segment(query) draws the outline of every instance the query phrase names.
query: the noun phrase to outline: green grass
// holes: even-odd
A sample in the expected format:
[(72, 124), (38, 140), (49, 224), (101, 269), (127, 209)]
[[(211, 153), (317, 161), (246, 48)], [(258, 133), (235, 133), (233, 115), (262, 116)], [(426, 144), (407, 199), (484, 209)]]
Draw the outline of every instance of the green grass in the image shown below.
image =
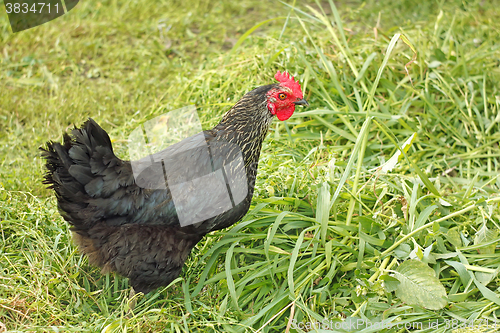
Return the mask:
[[(439, 327), (421, 328), (422, 332), (447, 332), (448, 324), (475, 323), (488, 318), (490, 326), (500, 314), (499, 281), (500, 260), (497, 245), (500, 240), (499, 147), (500, 18), (493, 1), (354, 1), (334, 6), (328, 1), (287, 3), (246, 0), (241, 2), (192, 0), (153, 3), (137, 0), (124, 2), (83, 1), (65, 17), (16, 35), (10, 32), (6, 13), (0, 19), (0, 332), (73, 332), (289, 332), (322, 331), (312, 328), (294, 329), (292, 323), (322, 322), (341, 323), (347, 318), (404, 323), (439, 323)], [(287, 123), (275, 122), (263, 148), (253, 207), (241, 222), (226, 230), (210, 234), (194, 249), (180, 278), (171, 285), (145, 296), (139, 295), (133, 315), (128, 316), (128, 280), (112, 274), (103, 276), (74, 247), (69, 228), (59, 215), (52, 193), (42, 186), (43, 164), (38, 149), (47, 140), (61, 140), (63, 132), (91, 116), (109, 132), (119, 157), (127, 158), (127, 137), (138, 124), (166, 112), (189, 104), (196, 104), (204, 128), (211, 128), (228, 108), (253, 87), (273, 82), (273, 74), (285, 68), (301, 80), (310, 108), (298, 111)], [(438, 307), (435, 299), (414, 305), (416, 297), (433, 295), (417, 287), (403, 289), (391, 276), (419, 277), (425, 269), (404, 274), (404, 268), (415, 263), (409, 258), (417, 258), (432, 269), (437, 279), (424, 279), (447, 296), (447, 305)], [(396, 166), (384, 173), (379, 168), (394, 155), (403, 150)], [(402, 332), (415, 330), (361, 328), (357, 332)], [(402, 144), (416, 132), (416, 137), (408, 147)]]

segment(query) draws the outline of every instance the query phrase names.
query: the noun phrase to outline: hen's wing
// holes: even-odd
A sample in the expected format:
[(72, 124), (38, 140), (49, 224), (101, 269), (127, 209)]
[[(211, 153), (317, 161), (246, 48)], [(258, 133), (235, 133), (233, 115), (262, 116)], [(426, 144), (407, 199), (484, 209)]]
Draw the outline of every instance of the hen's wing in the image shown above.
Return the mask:
[(169, 189), (154, 189), (142, 188), (136, 184), (131, 163), (120, 159), (114, 155), (110, 139), (106, 132), (93, 120), (89, 119), (81, 128), (72, 130), (72, 137), (64, 134), (64, 144), (49, 142), (43, 154), (47, 161), (48, 172), (45, 177), (45, 183), (55, 190), (60, 211), (64, 218), (73, 225), (75, 231), (86, 230), (93, 227), (97, 223), (105, 223), (109, 225), (120, 225), (129, 223), (140, 224), (146, 224), (175, 225), (178, 220)]
[(100, 222), (109, 225), (139, 224), (173, 226), (194, 224), (216, 216), (237, 204), (247, 196), (247, 186), (245, 169), (240, 148), (234, 144), (218, 141), (212, 131), (206, 131), (185, 139), (161, 151), (137, 161), (124, 161), (115, 156), (107, 133), (93, 120), (89, 119), (81, 128), (72, 130), (72, 137), (64, 135), (64, 144), (49, 142), (43, 155), (47, 160), (48, 173), (45, 178), (45, 183), (55, 190), (61, 212), (67, 221), (71, 223), (76, 230), (85, 230)]

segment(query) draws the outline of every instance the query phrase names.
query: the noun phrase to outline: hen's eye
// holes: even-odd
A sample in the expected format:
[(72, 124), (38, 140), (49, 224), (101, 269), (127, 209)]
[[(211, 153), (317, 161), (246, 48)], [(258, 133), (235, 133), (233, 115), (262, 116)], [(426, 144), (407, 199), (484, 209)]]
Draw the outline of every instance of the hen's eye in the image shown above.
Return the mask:
[(282, 100), (286, 99), (286, 94), (282, 93), (280, 93), (278, 97), (279, 97), (280, 100)]

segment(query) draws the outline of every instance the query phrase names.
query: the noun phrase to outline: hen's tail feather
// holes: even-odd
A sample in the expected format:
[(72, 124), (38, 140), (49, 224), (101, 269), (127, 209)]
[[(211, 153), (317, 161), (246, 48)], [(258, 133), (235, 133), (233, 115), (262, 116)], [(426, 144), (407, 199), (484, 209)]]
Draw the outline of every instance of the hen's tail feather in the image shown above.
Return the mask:
[[(101, 175), (111, 165), (115, 165), (121, 162), (113, 153), (111, 142), (107, 133), (91, 118), (79, 128), (74, 128), (70, 136), (64, 133), (64, 144), (49, 141), (46, 148), (40, 148), (46, 161), (47, 172), (42, 183), (49, 185), (48, 188), (54, 189), (62, 216), (78, 230), (84, 230), (91, 226), (89, 222), (95, 222), (96, 216), (92, 216), (87, 208), (89, 204), (89, 199), (103, 192), (104, 182)], [(116, 189), (119, 185), (116, 180), (112, 185), (108, 184), (108, 188)]]

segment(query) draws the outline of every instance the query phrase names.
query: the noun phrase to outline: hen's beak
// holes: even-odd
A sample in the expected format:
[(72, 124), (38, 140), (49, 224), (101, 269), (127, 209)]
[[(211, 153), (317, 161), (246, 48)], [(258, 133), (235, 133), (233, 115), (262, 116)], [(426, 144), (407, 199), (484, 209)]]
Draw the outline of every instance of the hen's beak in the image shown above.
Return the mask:
[(301, 100), (296, 100), (298, 101), (294, 102), (295, 105), (308, 106), (309, 106), (308, 102), (304, 99), (299, 99)]

